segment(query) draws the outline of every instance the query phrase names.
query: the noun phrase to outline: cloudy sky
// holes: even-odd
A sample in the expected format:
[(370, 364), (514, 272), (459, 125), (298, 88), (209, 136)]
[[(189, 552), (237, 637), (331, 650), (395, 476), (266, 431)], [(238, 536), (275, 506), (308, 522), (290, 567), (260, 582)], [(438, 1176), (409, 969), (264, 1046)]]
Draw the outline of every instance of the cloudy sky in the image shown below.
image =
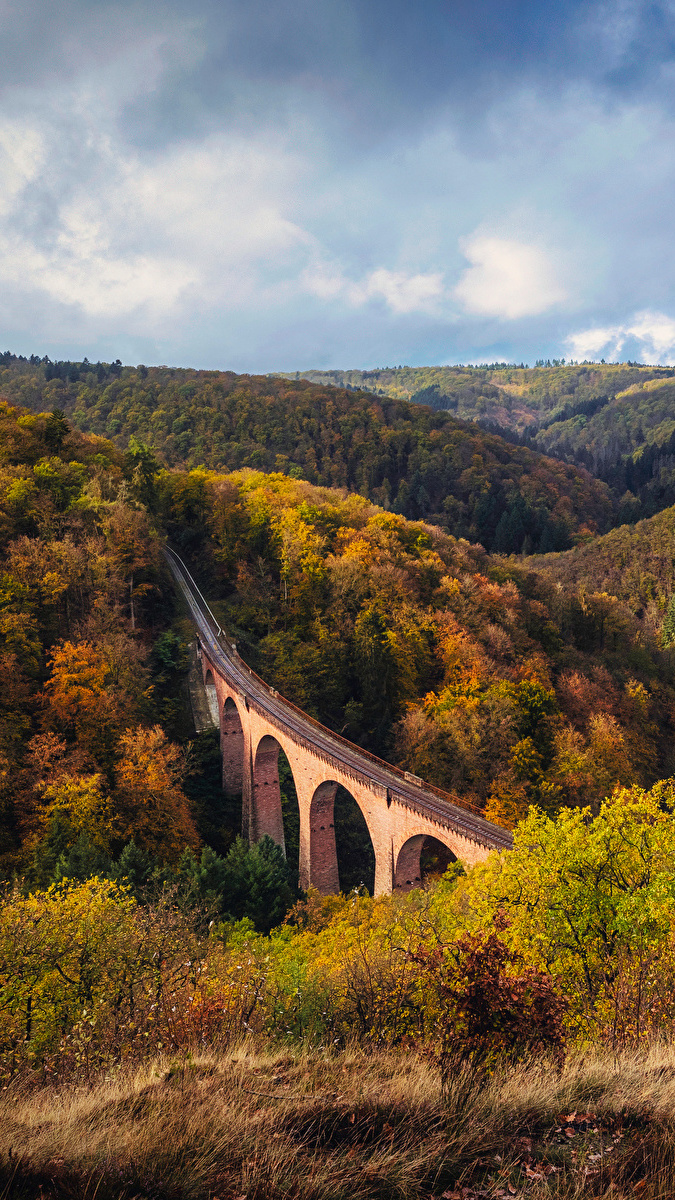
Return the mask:
[(0, 1), (0, 343), (16, 352), (258, 371), (563, 357), (675, 362), (675, 2), (536, 0), (125, 0)]

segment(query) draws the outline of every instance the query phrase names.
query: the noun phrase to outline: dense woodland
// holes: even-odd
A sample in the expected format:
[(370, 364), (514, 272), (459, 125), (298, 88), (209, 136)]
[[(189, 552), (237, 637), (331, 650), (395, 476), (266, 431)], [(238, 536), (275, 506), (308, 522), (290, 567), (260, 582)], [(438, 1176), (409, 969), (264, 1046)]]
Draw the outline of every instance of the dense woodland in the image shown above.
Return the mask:
[(6, 355), (4, 369), (0, 369), (0, 393), (34, 411), (62, 410), (77, 428), (113, 439), (125, 449), (133, 438), (144, 441), (168, 467), (206, 466), (220, 471), (248, 467), (281, 472), (323, 486), (346, 487), (407, 518), (433, 520), (452, 533), (501, 552), (543, 552), (567, 548), (575, 538), (610, 527), (612, 508), (609, 489), (586, 472), (517, 446), (451, 416), (399, 401), (294, 381), (221, 372), (18, 360)]
[(611, 487), (614, 505), (614, 521), (619, 524), (648, 516), (675, 502), (675, 389), (673, 368), (640, 366), (636, 364), (558, 363), (527, 368), (497, 364), (481, 367), (394, 368), (368, 372), (310, 371), (302, 376), (321, 385), (363, 388), (381, 396), (405, 398), (476, 422), (514, 442), (584, 467)]
[[(650, 783), (666, 772), (672, 742), (670, 662), (652, 630), (602, 591), (561, 594), (539, 576), (425, 524), (379, 509), (357, 494), (323, 489), (281, 474), (168, 471), (140, 444), (123, 454), (108, 441), (79, 434), (58, 412), (40, 417), (6, 405), (2, 409), (4, 473), (2, 499), (5, 802), (4, 851), (9, 868), (19, 863), (43, 883), (74, 869), (69, 854), (100, 865), (133, 847), (158, 861), (175, 861), (184, 848), (207, 840), (223, 851), (236, 836), (237, 815), (197, 813), (181, 786), (189, 765), (171, 738), (185, 738), (189, 724), (180, 703), (187, 651), (160, 548), (165, 535), (185, 554), (251, 664), (287, 697), (344, 735), (449, 789), (509, 826), (536, 800), (552, 813), (565, 803), (598, 802), (614, 783)], [(167, 823), (147, 810), (161, 761), (173, 819)]]
[(0, 356), (0, 387), (5, 396), (35, 411), (63, 410), (79, 429), (108, 437), (125, 450), (133, 437), (151, 446), (165, 466), (277, 470), (322, 486), (345, 486), (410, 519), (422, 518), (499, 553), (543, 553), (565, 549), (586, 536), (647, 517), (675, 503), (675, 386), (672, 368), (619, 364), (555, 364), (530, 368), (494, 364), (489, 367), (396, 368), (367, 372), (308, 372), (303, 376), (253, 377), (224, 372), (122, 366), (119, 360), (113, 364), (22, 359), (8, 353)]
[(188, 745), (184, 699), (187, 643), (172, 627), (175, 601), (161, 553), (161, 541), (154, 519), (142, 502), (154, 469), (142, 453), (124, 456), (104, 439), (83, 437), (58, 414), (36, 416), (3, 404), (0, 410), (0, 544), (2, 589), (0, 593), (0, 712), (1, 798), (0, 853), (6, 877), (20, 872), (30, 885), (46, 886), (65, 877), (123, 873), (141, 881), (176, 864), (187, 849), (199, 849), (209, 839), (217, 849), (230, 849), (230, 865), (221, 869), (223, 890), (235, 890), (243, 916), (250, 885), (233, 877), (260, 868), (259, 891), (265, 870), (272, 872), (268, 892), (257, 897), (258, 912), (280, 919), (294, 895), (288, 868), (273, 847), (269, 865), (237, 839), (238, 828), (223, 830), (216, 744)]
[(480, 366), (400, 367), (360, 371), (306, 371), (286, 378), (304, 378), (317, 384), (366, 390), (450, 411), (465, 419), (490, 422), (516, 433), (534, 432), (577, 415), (588, 415), (606, 403), (609, 397), (632, 387), (674, 378), (673, 368), (641, 366), (637, 364), (567, 363), (563, 361), (532, 366), (501, 363), (485, 364)]
[(525, 560), (526, 564), (564, 587), (581, 593), (599, 591), (608, 593), (624, 605), (648, 627), (665, 635), (664, 619), (671, 605), (675, 587), (675, 509), (670, 507), (634, 525), (626, 524), (567, 552), (536, 557)]

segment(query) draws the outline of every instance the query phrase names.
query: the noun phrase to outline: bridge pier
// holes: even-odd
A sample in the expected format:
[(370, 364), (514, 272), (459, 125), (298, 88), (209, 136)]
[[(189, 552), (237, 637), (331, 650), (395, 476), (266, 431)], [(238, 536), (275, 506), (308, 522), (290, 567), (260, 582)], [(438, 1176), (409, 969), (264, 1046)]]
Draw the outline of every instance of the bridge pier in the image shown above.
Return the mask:
[(377, 896), (391, 894), (393, 887), (393, 864), (391, 842), (389, 838), (379, 847), (374, 844), (375, 854), (375, 872), (374, 895)]
[(338, 893), (340, 889), (334, 823), (334, 803), (338, 785), (332, 781), (327, 781), (319, 785), (311, 801), (309, 818), (310, 826), (309, 884), (324, 894)]
[(252, 840), (257, 841), (266, 835), (270, 837), (281, 846), (285, 855), (285, 843), (281, 797), (279, 782), (279, 742), (272, 736), (266, 735), (260, 740), (255, 754), (252, 784)]
[(244, 768), (244, 737), (242, 725), (237, 708), (232, 698), (228, 696), (223, 704), (219, 705), (220, 713), (220, 733), (222, 764), (223, 790), (229, 795), (237, 795), (242, 792)]

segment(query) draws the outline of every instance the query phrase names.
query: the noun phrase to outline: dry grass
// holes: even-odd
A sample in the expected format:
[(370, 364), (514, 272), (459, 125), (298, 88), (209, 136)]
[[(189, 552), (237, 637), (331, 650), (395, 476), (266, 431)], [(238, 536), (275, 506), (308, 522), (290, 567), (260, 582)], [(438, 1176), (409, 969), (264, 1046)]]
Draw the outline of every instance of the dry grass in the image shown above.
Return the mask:
[(0, 1197), (108, 1200), (282, 1200), (394, 1200), (436, 1197), (558, 1197), (640, 1197), (646, 1200), (675, 1197), (675, 1050), (657, 1046), (647, 1055), (592, 1055), (571, 1060), (560, 1074), (548, 1065), (534, 1063), (505, 1072), (481, 1089), (470, 1075), (457, 1076), (444, 1099), (432, 1067), (412, 1055), (354, 1050), (331, 1056), (293, 1052), (255, 1051), (244, 1045), (226, 1055), (203, 1056), (178, 1064), (160, 1060), (135, 1073), (101, 1081), (93, 1088), (9, 1090), (0, 1103)]

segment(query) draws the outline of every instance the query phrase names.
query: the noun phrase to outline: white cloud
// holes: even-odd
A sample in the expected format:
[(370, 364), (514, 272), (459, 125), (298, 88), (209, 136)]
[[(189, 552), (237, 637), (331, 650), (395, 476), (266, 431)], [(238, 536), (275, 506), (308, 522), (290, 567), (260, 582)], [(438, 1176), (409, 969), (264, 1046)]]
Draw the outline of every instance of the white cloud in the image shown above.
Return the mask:
[(419, 311), (428, 311), (441, 297), (443, 293), (442, 275), (438, 273), (420, 273), (412, 275), (380, 268), (374, 271), (360, 284), (352, 287), (350, 294), (353, 303), (358, 304), (372, 298), (383, 298), (394, 313), (403, 314)]
[(359, 282), (350, 281), (338, 267), (320, 261), (305, 270), (302, 277), (303, 285), (307, 290), (325, 300), (333, 300), (341, 297), (354, 307), (359, 308), (374, 299), (384, 300), (392, 312), (398, 314), (408, 314), (414, 312), (427, 312), (435, 308), (444, 294), (443, 277), (440, 272), (409, 274), (384, 268), (375, 269)]
[(7, 120), (0, 125), (0, 216), (10, 212), (13, 204), (24, 188), (36, 177), (45, 158), (44, 140), (37, 129), (33, 128), (27, 122)]
[(213, 306), (228, 311), (263, 294), (266, 280), (298, 275), (315, 243), (288, 214), (306, 165), (277, 132), (236, 133), (225, 129), (149, 151), (124, 141), (122, 118), (127, 106), (153, 92), (167, 72), (198, 60), (202, 47), (196, 26), (188, 21), (162, 32), (127, 40), (93, 71), (87, 62), (69, 83), (10, 94), (0, 120), (0, 289), (24, 302), (45, 303), (56, 324), (88, 324), (97, 330), (129, 320), (137, 331), (156, 334), (166, 328), (166, 316), (195, 315)]
[(348, 291), (350, 284), (339, 267), (322, 261), (317, 253), (315, 260), (303, 272), (300, 279), (301, 285), (306, 291), (326, 301), (337, 299)]
[(664, 314), (648, 311), (635, 316), (632, 326), (627, 330), (628, 334), (633, 336), (658, 358), (672, 353), (675, 348), (675, 321)]
[(468, 313), (512, 319), (540, 314), (566, 298), (566, 294), (556, 277), (555, 268), (548, 254), (538, 247), (514, 240), (479, 234), (466, 241), (462, 246), (465, 256), (472, 265), (465, 272), (454, 290), (454, 294)]
[[(159, 356), (272, 368), (324, 357), (325, 362), (431, 361), (443, 354), (459, 359), (538, 356), (561, 352), (560, 339), (572, 330), (576, 357), (605, 355), (631, 335), (646, 356), (663, 357), (674, 343), (671, 318), (641, 311), (657, 305), (669, 309), (675, 265), (670, 196), (675, 178), (675, 127), (669, 110), (617, 100), (611, 107), (584, 85), (510, 88), (469, 126), (450, 103), (429, 109), (423, 121), (371, 139), (359, 105), (337, 109), (327, 92), (317, 101), (313, 81), (292, 86), (238, 63), (230, 78), (215, 49), (213, 27), (198, 5), (143, 6), (92, 5), (85, 26), (68, 18), (70, 0), (58, 9), (67, 45), (31, 58), (31, 70), (0, 80), (0, 315), (6, 343), (21, 349), (43, 337), (54, 353), (88, 352), (88, 339), (151, 338)], [(346, 137), (340, 122), (356, 118), (365, 137)], [(627, 21), (621, 44), (630, 40), (630, 0), (616, 0)], [(223, 51), (238, 29), (226, 19), (222, 27)], [(630, 308), (614, 306), (619, 296), (630, 297)]]
[(672, 359), (675, 354), (675, 320), (662, 313), (651, 311), (643, 311), (624, 324), (606, 327), (595, 327), (570, 335), (566, 340), (574, 358), (581, 359), (596, 357), (603, 351), (609, 358), (617, 358), (629, 341), (636, 343), (641, 357), (645, 357), (657, 362)]
[(104, 241), (92, 237), (90, 231), (80, 229), (60, 235), (56, 248), (49, 252), (5, 238), (0, 238), (0, 280), (23, 290), (35, 287), (52, 300), (79, 309), (91, 318), (106, 318), (115, 317), (144, 309), (157, 317), (171, 309), (188, 286), (196, 282), (197, 274), (186, 265), (143, 254), (122, 257), (108, 254)]
[(596, 327), (568, 336), (565, 341), (572, 351), (572, 357), (580, 359), (595, 358), (604, 350), (611, 346), (616, 348), (617, 338), (619, 327)]
[[(86, 128), (88, 169), (80, 180), (75, 169), (65, 181), (44, 148), (50, 143), (49, 129), (36, 120), (32, 127), (0, 126), (0, 282), (26, 292), (35, 290), (92, 318), (116, 318), (142, 311), (151, 323), (175, 308), (188, 294), (195, 303), (233, 303), (255, 287), (259, 270), (280, 263), (297, 248), (306, 255), (311, 239), (281, 211), (297, 166), (292, 156), (266, 144), (216, 134), (197, 144), (180, 145), (145, 161), (109, 134)], [(42, 216), (45, 192), (49, 198), (47, 222)]]

